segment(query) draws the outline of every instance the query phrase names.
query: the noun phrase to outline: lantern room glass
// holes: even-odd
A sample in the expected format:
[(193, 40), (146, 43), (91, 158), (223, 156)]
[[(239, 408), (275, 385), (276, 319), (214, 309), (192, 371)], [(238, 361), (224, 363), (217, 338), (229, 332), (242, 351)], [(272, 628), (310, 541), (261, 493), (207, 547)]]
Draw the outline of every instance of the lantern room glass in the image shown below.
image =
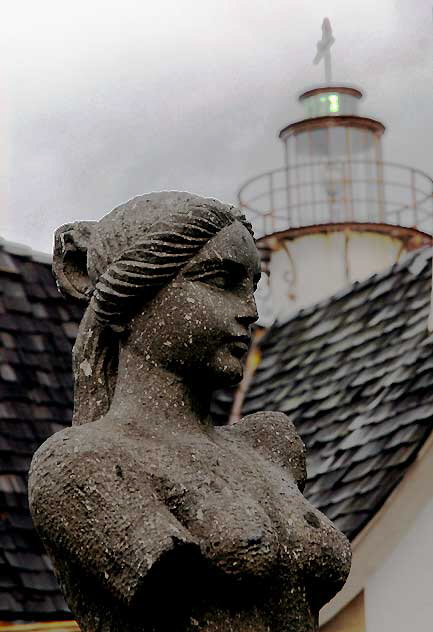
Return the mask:
[(302, 98), (302, 102), (305, 114), (305, 118), (313, 118), (325, 116), (358, 115), (358, 103), (359, 97), (344, 93), (335, 92), (325, 92), (316, 94)]

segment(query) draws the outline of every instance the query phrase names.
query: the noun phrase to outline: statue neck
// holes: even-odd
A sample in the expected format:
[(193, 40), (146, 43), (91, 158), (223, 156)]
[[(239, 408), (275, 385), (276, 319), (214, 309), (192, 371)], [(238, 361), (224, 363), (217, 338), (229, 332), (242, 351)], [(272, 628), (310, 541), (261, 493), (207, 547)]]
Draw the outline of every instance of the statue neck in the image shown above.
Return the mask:
[(119, 377), (107, 417), (118, 420), (121, 424), (126, 423), (135, 430), (146, 429), (146, 431), (169, 429), (173, 431), (191, 432), (209, 430), (212, 426), (209, 412), (210, 408), (211, 390), (205, 388), (202, 383), (190, 384), (178, 376), (167, 370), (154, 364), (151, 360), (125, 348), (120, 352), (118, 371)]

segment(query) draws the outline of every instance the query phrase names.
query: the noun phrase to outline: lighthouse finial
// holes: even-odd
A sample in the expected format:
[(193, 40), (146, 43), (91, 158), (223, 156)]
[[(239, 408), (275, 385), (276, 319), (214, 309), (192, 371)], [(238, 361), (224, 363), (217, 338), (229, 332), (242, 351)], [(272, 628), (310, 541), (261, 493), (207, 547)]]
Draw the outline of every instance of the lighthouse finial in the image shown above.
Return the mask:
[(331, 24), (329, 19), (325, 17), (322, 24), (322, 39), (317, 42), (317, 52), (313, 62), (316, 66), (324, 58), (325, 72), (325, 80), (328, 85), (331, 83), (332, 79), (331, 56), (330, 50), (335, 40), (333, 36)]

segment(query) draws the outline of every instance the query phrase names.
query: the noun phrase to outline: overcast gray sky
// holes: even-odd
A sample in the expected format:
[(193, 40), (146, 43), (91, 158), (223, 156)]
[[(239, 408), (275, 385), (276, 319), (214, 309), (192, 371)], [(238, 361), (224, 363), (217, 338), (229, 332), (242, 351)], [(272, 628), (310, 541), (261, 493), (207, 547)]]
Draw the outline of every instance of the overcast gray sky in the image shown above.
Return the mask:
[(302, 90), (323, 81), (323, 68), (311, 65), (324, 16), (330, 17), (334, 32), (333, 65), (335, 81), (358, 85), (366, 91), (361, 113), (381, 120), (387, 127), (384, 143), (384, 158), (408, 164), (433, 174), (433, 75), (432, 0), (246, 0), (118, 0), (39, 0), (2, 3), (0, 33), (0, 132), (2, 136), (0, 236), (49, 252), (55, 227), (75, 219), (96, 219), (134, 195), (160, 189), (182, 189), (233, 201), (242, 182), (256, 173), (282, 164), (282, 150), (276, 136), (279, 129), (303, 115), (295, 96)]

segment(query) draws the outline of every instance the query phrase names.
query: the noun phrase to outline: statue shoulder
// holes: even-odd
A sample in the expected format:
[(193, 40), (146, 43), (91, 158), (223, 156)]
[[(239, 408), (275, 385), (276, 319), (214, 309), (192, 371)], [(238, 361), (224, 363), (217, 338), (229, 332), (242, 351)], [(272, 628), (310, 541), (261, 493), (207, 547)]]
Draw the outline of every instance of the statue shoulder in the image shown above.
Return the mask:
[(128, 443), (117, 433), (104, 432), (92, 423), (57, 433), (41, 446), (33, 460), (29, 477), (29, 503), (35, 527), (53, 557), (60, 555), (61, 563), (77, 565), (100, 582), (109, 592), (128, 604), (133, 602), (146, 584), (149, 591), (159, 563), (175, 568), (181, 555), (199, 556), (199, 547), (186, 528), (179, 522), (157, 495), (151, 475), (142, 467), (138, 467)]
[(141, 505), (154, 494), (153, 478), (149, 469), (146, 465), (151, 459), (151, 451), (149, 446), (149, 454), (143, 459), (139, 458), (147, 448), (145, 441), (138, 452), (135, 443), (122, 433), (113, 430), (102, 422), (97, 421), (61, 430), (53, 435), (41, 445), (34, 455), (29, 472), (29, 498), (31, 510), (42, 508), (45, 514), (51, 510), (57, 515), (60, 506), (67, 516), (66, 504), (80, 506), (89, 504), (89, 498), (98, 499), (107, 506), (112, 504), (112, 498), (117, 498), (118, 503), (130, 504), (130, 500), (139, 493)]
[(44, 478), (49, 471), (51, 478), (57, 480), (65, 473), (70, 477), (76, 473), (81, 476), (83, 472), (83, 464), (92, 464), (92, 469), (97, 469), (97, 465), (102, 457), (109, 452), (114, 453), (121, 448), (108, 433), (103, 433), (93, 426), (95, 422), (83, 425), (67, 428), (56, 433), (50, 437), (38, 448), (33, 457), (29, 473), (29, 482), (30, 488), (36, 479)]
[(87, 487), (90, 481), (98, 485), (106, 479), (104, 486), (110, 482), (106, 476), (105, 467), (101, 467), (101, 460), (108, 449), (102, 433), (95, 433), (90, 423), (86, 425), (68, 428), (54, 434), (41, 445), (34, 455), (29, 472), (29, 498), (30, 506), (36, 526), (39, 520), (39, 511), (43, 510), (45, 516), (52, 512), (55, 517), (60, 508), (67, 516), (65, 501), (71, 506), (81, 498), (82, 490)]
[(52, 435), (43, 443), (42, 443), (33, 456), (29, 472), (29, 488), (31, 489), (37, 481), (39, 484), (39, 476), (44, 477), (45, 470), (50, 471), (52, 475), (55, 475), (62, 460), (69, 457), (77, 452), (70, 449), (73, 443), (75, 448), (76, 446), (78, 437), (76, 428), (66, 428)]
[(262, 411), (245, 416), (233, 427), (236, 433), (240, 436), (252, 447), (266, 458), (292, 472), (298, 486), (302, 491), (305, 485), (306, 477), (306, 448), (293, 423), (284, 413), (272, 411)]

